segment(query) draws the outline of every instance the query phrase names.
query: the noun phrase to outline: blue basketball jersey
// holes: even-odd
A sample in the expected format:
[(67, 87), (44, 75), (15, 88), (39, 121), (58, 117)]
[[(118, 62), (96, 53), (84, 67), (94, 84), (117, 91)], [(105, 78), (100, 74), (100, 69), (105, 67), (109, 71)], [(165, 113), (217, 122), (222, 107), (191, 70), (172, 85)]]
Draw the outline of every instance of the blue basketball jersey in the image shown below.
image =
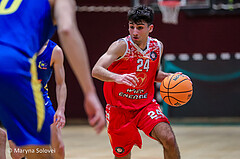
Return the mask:
[(53, 122), (55, 111), (53, 107), (52, 103), (48, 94), (48, 89), (47, 84), (49, 81), (51, 77), (53, 70), (53, 66), (50, 66), (53, 50), (57, 44), (50, 40), (49, 41), (44, 51), (39, 55), (38, 56), (36, 62), (37, 66), (38, 78), (41, 82), (42, 86), (41, 92), (42, 91), (45, 104), (46, 114), (46, 125), (50, 126)]
[(42, 91), (44, 96), (48, 94), (47, 84), (49, 81), (51, 77), (53, 71), (53, 67), (51, 66), (50, 65), (52, 54), (53, 50), (57, 44), (50, 40), (49, 41), (46, 48), (45, 49), (39, 56), (38, 54), (37, 61), (37, 66), (38, 78), (41, 82), (42, 86)]
[(20, 51), (27, 57), (33, 57), (34, 53), (38, 52), (47, 40), (51, 38), (54, 33), (56, 29), (52, 22), (51, 11), (50, 5), (48, 0), (0, 0), (0, 22), (5, 25), (0, 25), (0, 44), (6, 45), (10, 47)]
[(17, 146), (30, 145), (50, 145), (50, 129), (49, 124), (46, 123), (48, 117), (45, 108), (41, 90), (41, 86), (38, 80), (36, 64), (36, 55), (47, 40), (51, 38), (57, 28), (53, 24), (51, 14), (51, 7), (48, 0), (0, 0), (0, 62), (2, 67), (0, 70), (0, 120), (8, 132), (8, 137), (14, 141)]

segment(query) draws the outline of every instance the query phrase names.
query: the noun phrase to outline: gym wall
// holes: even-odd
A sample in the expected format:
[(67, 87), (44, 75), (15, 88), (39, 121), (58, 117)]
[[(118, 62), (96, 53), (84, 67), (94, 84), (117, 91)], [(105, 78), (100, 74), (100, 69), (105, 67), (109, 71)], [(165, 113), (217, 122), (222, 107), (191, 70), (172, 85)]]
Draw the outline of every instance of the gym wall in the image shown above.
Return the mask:
[[(240, 52), (240, 21), (238, 16), (204, 16), (190, 17), (181, 11), (179, 17), (179, 24), (175, 25), (163, 24), (161, 21), (161, 13), (155, 13), (154, 30), (150, 35), (162, 41), (164, 45), (164, 55), (171, 54), (178, 55), (183, 53), (191, 56), (195, 53), (201, 53), (204, 57), (209, 53), (216, 53), (219, 57), (221, 53), (229, 53), (232, 57), (236, 52)], [(169, 109), (169, 117), (182, 116), (210, 116), (214, 115), (219, 116), (236, 116), (240, 114), (239, 107), (237, 109), (236, 107), (238, 103), (237, 97), (239, 94), (240, 83), (239, 78), (229, 80), (224, 82), (225, 84), (213, 81), (203, 81), (193, 77), (194, 89), (193, 96), (189, 104), (176, 111)], [(98, 59), (107, 49), (112, 42), (124, 36), (128, 35), (128, 24), (126, 16), (127, 12), (77, 12), (78, 25), (86, 44), (89, 56), (90, 63), (92, 68)], [(77, 81), (70, 68), (66, 59), (65, 58), (66, 80), (68, 91), (68, 96), (66, 106), (66, 118), (86, 118), (86, 114), (83, 110), (83, 97), (81, 89), (78, 85)], [(223, 67), (221, 65), (213, 64), (213, 70), (208, 70), (208, 63), (204, 62), (198, 62), (192, 61), (183, 63), (178, 61), (170, 61), (175, 65), (179, 66), (179, 68), (189, 68), (196, 67), (195, 73), (199, 71), (208, 74), (216, 74), (222, 70), (227, 73), (233, 68), (240, 64), (238, 59), (235, 65), (224, 64)], [(78, 2), (78, 5), (97, 6), (131, 6), (131, 1), (126, 0), (119, 2), (115, 2), (103, 0), (93, 0), (90, 2), (84, 1)], [(105, 107), (105, 102), (102, 90), (103, 82), (94, 79), (98, 94), (103, 105)], [(49, 83), (49, 94), (55, 105), (56, 105), (56, 97), (55, 93), (54, 76)], [(59, 40), (56, 34), (52, 39), (59, 44)], [(175, 69), (169, 69), (168, 71), (178, 71)], [(162, 63), (167, 65), (167, 60)], [(231, 63), (231, 61), (226, 62)]]

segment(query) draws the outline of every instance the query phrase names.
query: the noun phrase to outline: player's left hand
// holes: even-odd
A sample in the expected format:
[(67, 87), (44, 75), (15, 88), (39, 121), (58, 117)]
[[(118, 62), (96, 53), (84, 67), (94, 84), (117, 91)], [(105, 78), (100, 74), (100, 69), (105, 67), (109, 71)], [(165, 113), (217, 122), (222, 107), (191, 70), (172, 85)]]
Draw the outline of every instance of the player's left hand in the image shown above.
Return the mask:
[(54, 116), (54, 124), (59, 128), (63, 128), (65, 125), (66, 120), (65, 119), (64, 110), (58, 109), (57, 110)]

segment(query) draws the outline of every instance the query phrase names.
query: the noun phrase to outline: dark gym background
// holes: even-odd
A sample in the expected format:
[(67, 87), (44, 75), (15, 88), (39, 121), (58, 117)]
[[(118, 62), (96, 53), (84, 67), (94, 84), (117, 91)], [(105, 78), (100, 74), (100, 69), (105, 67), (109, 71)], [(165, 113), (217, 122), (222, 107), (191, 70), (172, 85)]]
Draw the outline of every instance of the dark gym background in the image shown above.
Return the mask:
[[(176, 54), (183, 53), (191, 54), (196, 53), (200, 53), (205, 54), (209, 52), (213, 52), (219, 54), (222, 52), (229, 52), (231, 53), (240, 52), (240, 15), (213, 15), (189, 16), (182, 11), (180, 11), (179, 18), (179, 24), (175, 25), (163, 24), (161, 21), (161, 15), (159, 12), (155, 13), (154, 26), (154, 31), (149, 35), (156, 38), (163, 42), (164, 46), (164, 54), (172, 53)], [(127, 12), (120, 13), (118, 12), (114, 13), (92, 12), (77, 12), (78, 26), (84, 38), (87, 47), (90, 63), (92, 68), (95, 63), (98, 59), (107, 49), (112, 42), (122, 37), (128, 36), (128, 22), (126, 18)], [(68, 92), (66, 107), (66, 117), (69, 119), (78, 118), (83, 119), (87, 118), (83, 109), (83, 95), (75, 77), (68, 64), (66, 58), (65, 61), (66, 81)], [(90, 6), (92, 5), (99, 6), (97, 5), (112, 6), (131, 6), (132, 4), (131, 0), (111, 1), (113, 0), (83, 0), (77, 2), (79, 6), (84, 5)], [(97, 91), (104, 108), (106, 103), (103, 97), (102, 88), (103, 82), (94, 79)], [(55, 106), (56, 103), (54, 77), (53, 76), (49, 84), (49, 94)], [(52, 39), (54, 41), (59, 44), (57, 35), (55, 34)], [(174, 113), (168, 113), (173, 116), (179, 116), (179, 114)], [(218, 105), (222, 111), (229, 108), (222, 107)], [(219, 87), (216, 83), (214, 87)], [(202, 106), (199, 104), (198, 109)], [(199, 86), (202, 86), (201, 81)], [(234, 84), (237, 81), (233, 81)], [(203, 102), (202, 104), (207, 104)]]

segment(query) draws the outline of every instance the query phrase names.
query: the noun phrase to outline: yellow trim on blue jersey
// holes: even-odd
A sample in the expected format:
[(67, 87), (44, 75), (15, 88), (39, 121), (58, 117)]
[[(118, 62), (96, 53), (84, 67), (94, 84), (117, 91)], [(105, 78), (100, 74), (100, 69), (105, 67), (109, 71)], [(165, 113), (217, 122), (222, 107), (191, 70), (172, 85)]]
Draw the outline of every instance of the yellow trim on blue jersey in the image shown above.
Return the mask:
[(14, 13), (19, 7), (23, 0), (14, 0), (11, 5), (10, 7), (6, 8), (7, 3), (8, 5), (9, 0), (2, 0), (0, 3), (0, 15), (5, 15)]
[(45, 90), (48, 91), (48, 86), (47, 83), (44, 87)]
[(43, 96), (41, 90), (41, 84), (38, 80), (37, 68), (36, 63), (37, 54), (35, 54), (32, 59), (30, 59), (31, 66), (30, 71), (30, 72), (32, 76), (31, 81), (31, 85), (33, 90), (33, 94), (37, 113), (37, 128), (38, 132), (41, 131), (45, 118), (45, 109)]

